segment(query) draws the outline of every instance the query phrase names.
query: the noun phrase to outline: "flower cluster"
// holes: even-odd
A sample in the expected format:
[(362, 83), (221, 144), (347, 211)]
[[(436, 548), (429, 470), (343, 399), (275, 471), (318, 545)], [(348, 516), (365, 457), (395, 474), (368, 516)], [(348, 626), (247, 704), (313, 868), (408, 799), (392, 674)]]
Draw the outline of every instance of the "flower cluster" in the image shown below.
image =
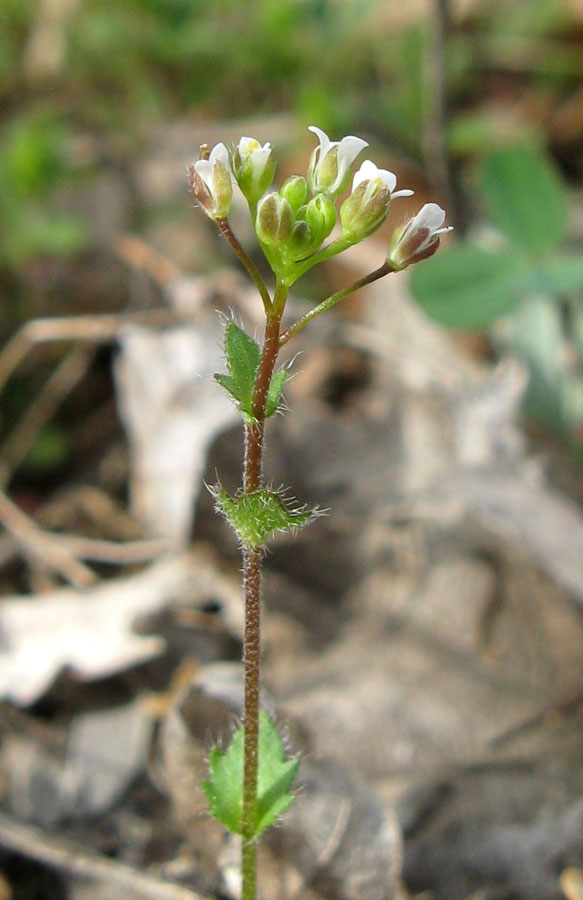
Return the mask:
[[(259, 241), (274, 271), (289, 284), (309, 266), (308, 261), (318, 262), (360, 241), (375, 232), (387, 217), (392, 199), (413, 195), (411, 189), (396, 190), (396, 176), (390, 171), (378, 168), (371, 160), (365, 160), (352, 178), (351, 191), (337, 212), (335, 203), (348, 188), (356, 158), (368, 144), (354, 135), (332, 142), (320, 128), (309, 126), (319, 141), (312, 153), (306, 177), (294, 176), (288, 179), (278, 191), (268, 191), (275, 175), (275, 162), (270, 143), (262, 145), (254, 138), (242, 137), (231, 152), (221, 142), (209, 153), (206, 148), (201, 158), (189, 168), (190, 188), (198, 203), (208, 216), (218, 222), (227, 219), (232, 199), (232, 178), (236, 182), (248, 202)], [(445, 213), (436, 203), (425, 204), (416, 216), (395, 231), (386, 261), (392, 270), (400, 270), (433, 254), (439, 245), (440, 235), (452, 229), (443, 225)], [(320, 250), (340, 217), (341, 235), (324, 250)]]

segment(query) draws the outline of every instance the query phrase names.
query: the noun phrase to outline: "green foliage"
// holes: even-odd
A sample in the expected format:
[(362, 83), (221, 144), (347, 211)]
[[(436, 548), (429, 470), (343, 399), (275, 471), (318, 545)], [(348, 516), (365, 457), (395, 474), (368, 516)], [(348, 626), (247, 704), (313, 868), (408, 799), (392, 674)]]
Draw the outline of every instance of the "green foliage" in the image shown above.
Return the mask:
[(225, 351), (227, 367), (229, 371), (229, 375), (215, 374), (215, 380), (228, 391), (237, 402), (241, 412), (246, 419), (253, 420), (253, 395), (255, 376), (260, 360), (261, 353), (258, 344), (232, 322), (227, 325), (225, 333)]
[(50, 208), (50, 191), (69, 176), (66, 160), (67, 128), (54, 116), (43, 113), (16, 118), (6, 130), (0, 143), (0, 219), (10, 223), (10, 227), (3, 229), (0, 239), (0, 260), (6, 263), (17, 264), (40, 255), (65, 254), (78, 250), (85, 242), (85, 229), (79, 220), (57, 213)]
[(283, 369), (273, 374), (271, 379), (268, 391), (265, 416), (270, 417), (277, 411), (280, 406), (281, 400), (281, 395), (287, 375), (287, 371)]
[[(257, 806), (257, 817), (253, 837), (257, 838), (268, 827), (275, 823), (295, 798), (289, 793), (297, 772), (298, 761), (294, 759), (286, 760), (282, 739), (267, 713), (260, 711), (259, 716)], [(244, 736), (244, 727), (239, 727), (225, 752), (216, 746), (211, 752), (209, 763), (210, 780), (201, 784), (208, 801), (211, 814), (234, 834), (242, 834)]]
[(243, 546), (253, 549), (264, 545), (270, 536), (277, 531), (294, 533), (309, 523), (316, 516), (316, 511), (302, 507), (290, 507), (279, 493), (267, 488), (262, 488), (250, 493), (242, 493), (233, 498), (219, 486), (212, 490), (215, 497), (217, 510), (227, 519), (237, 534)]
[(492, 338), (501, 349), (520, 354), (527, 364), (530, 376), (525, 408), (532, 417), (577, 436), (583, 425), (583, 380), (580, 373), (583, 362), (583, 336), (579, 294), (583, 289), (583, 255), (560, 250), (566, 236), (569, 216), (569, 198), (552, 161), (535, 147), (520, 146), (496, 151), (484, 160), (479, 169), (479, 180), (491, 218), (508, 240), (504, 250), (486, 250), (468, 243), (445, 250), (411, 272), (411, 285), (414, 297), (429, 316), (448, 328), (469, 330), (489, 328), (500, 318)]
[(521, 283), (526, 268), (518, 255), (511, 252), (490, 252), (471, 245), (460, 245), (448, 250), (441, 251), (421, 265), (415, 266), (411, 272), (411, 287), (415, 298), (430, 317), (446, 327), (463, 330), (484, 329), (500, 316), (509, 314), (519, 300)]
[[(227, 325), (225, 333), (225, 354), (229, 375), (215, 374), (214, 379), (230, 393), (237, 402), (238, 407), (246, 422), (251, 423), (256, 421), (253, 411), (253, 394), (257, 369), (259, 365), (261, 354), (258, 344), (232, 322)], [(269, 386), (265, 413), (266, 417), (273, 416), (279, 407), (287, 372), (283, 369), (273, 375)]]
[(23, 463), (24, 467), (30, 472), (45, 473), (63, 464), (71, 451), (70, 441), (67, 433), (63, 428), (56, 426), (46, 426), (28, 452)]
[(568, 218), (568, 199), (566, 191), (555, 169), (546, 155), (532, 145), (504, 149), (494, 153), (485, 160), (481, 167), (480, 178), (485, 195), (486, 204), (495, 223), (512, 242), (534, 254), (553, 250), (564, 239)]

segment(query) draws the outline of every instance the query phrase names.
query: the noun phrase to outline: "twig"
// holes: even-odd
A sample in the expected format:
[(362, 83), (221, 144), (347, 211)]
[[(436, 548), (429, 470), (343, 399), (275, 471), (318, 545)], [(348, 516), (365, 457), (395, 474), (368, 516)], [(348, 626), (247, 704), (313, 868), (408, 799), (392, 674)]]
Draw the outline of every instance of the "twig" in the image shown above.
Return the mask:
[(88, 342), (103, 342), (113, 340), (125, 324), (141, 324), (157, 327), (174, 324), (180, 320), (180, 316), (173, 310), (165, 308), (131, 313), (104, 315), (87, 315), (57, 318), (42, 318), (29, 321), (11, 338), (0, 353), (0, 392), (7, 380), (32, 347), (39, 343), (78, 340)]
[(0, 814), (0, 842), (5, 848), (81, 878), (88, 878), (125, 888), (152, 900), (203, 900), (200, 894), (182, 886), (136, 870), (128, 866), (94, 853), (89, 853), (82, 848), (62, 839), (47, 836), (40, 829), (19, 823), (6, 815)]
[(87, 587), (96, 582), (96, 577), (92, 570), (77, 560), (71, 552), (49, 534), (43, 531), (15, 504), (4, 493), (0, 491), (0, 521), (19, 543), (25, 547), (26, 551), (39, 559), (47, 568), (57, 572), (73, 585), (79, 588)]
[(98, 562), (119, 565), (126, 565), (152, 561), (158, 558), (168, 551), (169, 545), (167, 541), (156, 539), (148, 539), (125, 542), (119, 542), (87, 538), (82, 536), (63, 534), (55, 534), (50, 537), (77, 558)]
[(41, 389), (11, 433), (0, 450), (0, 487), (4, 488), (45, 425), (53, 416), (61, 402), (73, 389), (86, 373), (94, 357), (94, 352), (82, 345), (73, 348), (58, 365), (52, 375), (43, 385)]

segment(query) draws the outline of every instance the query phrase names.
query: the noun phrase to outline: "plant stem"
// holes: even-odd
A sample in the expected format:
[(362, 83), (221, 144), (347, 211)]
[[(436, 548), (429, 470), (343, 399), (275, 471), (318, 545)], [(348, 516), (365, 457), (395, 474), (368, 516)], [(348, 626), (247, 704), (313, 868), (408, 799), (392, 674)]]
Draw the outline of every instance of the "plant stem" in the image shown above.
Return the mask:
[(305, 260), (294, 264), (293, 269), (288, 275), (286, 283), (290, 286), (294, 283), (306, 272), (314, 266), (330, 259), (352, 246), (355, 240), (342, 236)]
[(351, 294), (365, 286), (383, 277), (394, 270), (386, 261), (381, 267), (356, 281), (351, 285), (331, 295), (307, 313), (301, 317), (291, 326), (279, 336), (279, 343), (280, 349), (295, 334), (316, 317), (341, 301)]
[[(256, 900), (256, 844), (254, 838), (257, 816), (258, 727), (259, 715), (261, 565), (262, 548), (243, 548), (243, 579), (245, 607), (244, 654), (244, 707), (243, 712), (244, 740), (243, 804), (242, 817), (242, 900)], [(266, 402), (269, 386), (278, 355), (281, 317), (288, 290), (278, 282), (273, 303), (267, 316), (263, 347), (254, 385), (253, 406), (256, 423), (245, 426), (245, 449), (243, 487), (246, 494), (261, 488), (263, 458)]]

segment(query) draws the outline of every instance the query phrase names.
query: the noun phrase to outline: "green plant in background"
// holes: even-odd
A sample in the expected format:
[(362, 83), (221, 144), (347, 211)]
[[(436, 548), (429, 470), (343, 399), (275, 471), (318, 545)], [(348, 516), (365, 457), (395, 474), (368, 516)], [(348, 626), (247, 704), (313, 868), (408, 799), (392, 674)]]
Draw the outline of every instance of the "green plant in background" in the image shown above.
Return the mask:
[[(333, 257), (372, 234), (385, 221), (392, 199), (413, 193), (408, 190), (396, 191), (396, 176), (367, 159), (353, 176), (353, 164), (367, 143), (352, 135), (334, 143), (319, 128), (311, 127), (319, 142), (312, 154), (307, 174), (289, 177), (278, 191), (269, 190), (276, 171), (271, 146), (243, 136), (231, 153), (224, 144), (201, 148), (201, 158), (189, 168), (189, 186), (199, 206), (218, 226), (257, 287), (265, 312), (265, 329), (262, 347), (232, 321), (226, 326), (224, 347), (228, 373), (215, 375), (216, 380), (230, 395), (243, 417), (245, 446), (242, 488), (231, 497), (219, 483), (212, 489), (217, 509), (235, 529), (242, 551), (245, 610), (243, 723), (225, 750), (214, 748), (210, 754), (209, 779), (203, 786), (211, 812), (226, 828), (242, 837), (242, 900), (256, 900), (256, 839), (277, 820), (293, 800), (291, 789), (298, 765), (297, 760), (287, 758), (275, 725), (260, 708), (259, 685), (260, 663), (260, 610), (262, 558), (267, 541), (275, 531), (294, 532), (310, 523), (318, 512), (292, 503), (284, 491), (271, 489), (263, 480), (265, 421), (279, 411), (287, 368), (275, 369), (280, 351), (306, 324), (350, 294), (384, 276), (435, 254), (442, 234), (451, 228), (442, 226), (446, 215), (436, 204), (426, 204), (415, 217), (396, 230), (384, 263), (377, 269), (325, 299), (290, 326), (282, 330), (282, 320), (290, 287), (315, 265)], [(234, 179), (244, 194), (261, 248), (276, 278), (272, 295), (256, 267), (233, 233), (228, 220)], [(339, 206), (339, 200), (352, 181), (350, 193)], [(339, 220), (337, 236), (325, 243)]]
[(84, 244), (85, 230), (81, 222), (71, 216), (60, 214), (50, 209), (49, 196), (52, 189), (69, 178), (71, 173), (67, 162), (68, 130), (56, 116), (43, 114), (31, 114), (15, 119), (3, 135), (0, 144), (0, 219), (6, 226), (0, 239), (0, 264), (16, 265), (41, 255), (63, 254), (78, 250)]
[(528, 365), (530, 381), (526, 402), (529, 416), (565, 430), (579, 441), (583, 424), (583, 254), (569, 247), (568, 236), (570, 205), (567, 191), (549, 158), (534, 146), (520, 146), (494, 152), (479, 165), (478, 178), (485, 203), (497, 232), (481, 241), (468, 241), (452, 248), (412, 274), (411, 281), (413, 296), (429, 316), (449, 328), (463, 330), (488, 330), (497, 349), (518, 353)]

